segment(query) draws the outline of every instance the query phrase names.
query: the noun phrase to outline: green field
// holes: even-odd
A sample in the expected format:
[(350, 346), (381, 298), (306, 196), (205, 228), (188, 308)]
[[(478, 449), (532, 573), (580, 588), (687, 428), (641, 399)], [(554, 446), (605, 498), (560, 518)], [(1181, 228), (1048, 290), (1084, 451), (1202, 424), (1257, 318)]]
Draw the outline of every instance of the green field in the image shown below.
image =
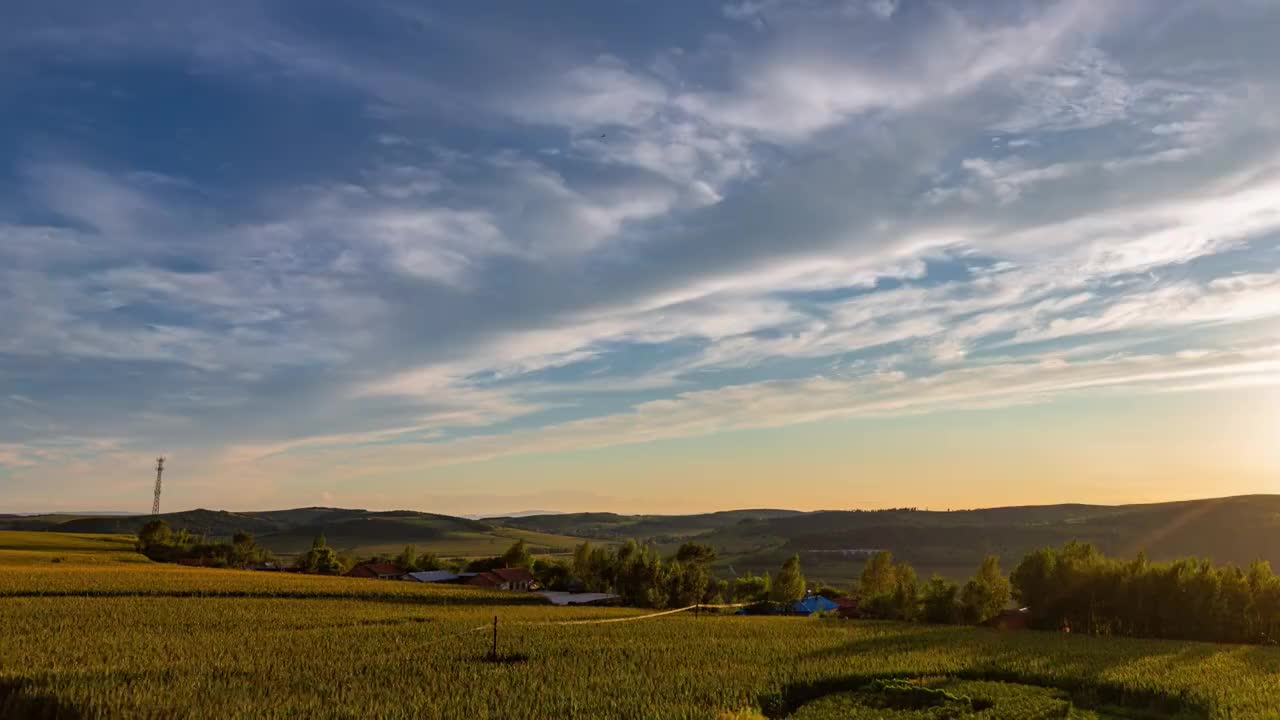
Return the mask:
[[(643, 610), (558, 608), (529, 603), (529, 596), (381, 581), (185, 568), (127, 561), (127, 551), (108, 549), (100, 562), (55, 562), (51, 559), (96, 549), (92, 536), (0, 534), (0, 717), (212, 717), (637, 718), (797, 717), (970, 718), (1264, 718), (1280, 716), (1280, 648), (1098, 638), (811, 618), (668, 615), (627, 622), (565, 625), (564, 620), (634, 618)], [(493, 616), (500, 618), (500, 663), (487, 660)], [(867, 685), (876, 678), (903, 679), (876, 690)], [(119, 547), (117, 538), (102, 541), (103, 547)]]
[[(413, 511), (373, 511), (326, 508), (303, 508), (290, 510), (257, 512), (236, 512), (195, 510), (159, 515), (173, 530), (184, 530), (193, 536), (213, 541), (229, 541), (237, 531), (253, 532), (259, 545), (286, 559), (309, 549), (316, 535), (325, 535), (328, 546), (357, 558), (399, 553), (406, 545), (414, 545), (418, 551), (453, 558), (491, 557), (500, 554), (518, 540), (524, 539), (531, 552), (541, 555), (568, 553), (583, 539), (548, 532), (505, 526), (458, 517)], [(91, 537), (95, 534), (135, 535), (152, 516), (94, 516), (48, 515), (40, 516), (0, 518), (0, 531), (45, 531)]]

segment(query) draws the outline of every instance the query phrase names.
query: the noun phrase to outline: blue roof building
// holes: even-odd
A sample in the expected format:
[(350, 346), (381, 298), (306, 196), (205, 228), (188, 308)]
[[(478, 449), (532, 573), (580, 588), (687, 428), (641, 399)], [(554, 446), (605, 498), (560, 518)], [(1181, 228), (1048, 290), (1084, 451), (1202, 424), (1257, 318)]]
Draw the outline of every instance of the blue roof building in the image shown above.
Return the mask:
[(811, 595), (801, 600), (791, 603), (787, 608), (787, 613), (807, 615), (817, 612), (830, 612), (836, 610), (838, 606), (836, 603), (820, 595)]

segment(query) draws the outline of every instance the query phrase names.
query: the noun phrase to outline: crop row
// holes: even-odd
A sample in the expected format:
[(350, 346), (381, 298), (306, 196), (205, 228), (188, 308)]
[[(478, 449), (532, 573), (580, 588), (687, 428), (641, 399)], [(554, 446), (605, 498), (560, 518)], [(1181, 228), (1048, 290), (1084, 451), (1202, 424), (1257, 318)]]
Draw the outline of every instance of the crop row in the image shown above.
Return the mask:
[[(568, 618), (613, 617), (632, 612), (528, 606), (427, 605), (384, 600), (128, 597), (15, 597), (0, 600), (0, 689), (0, 715), (58, 705), (86, 715), (225, 717), (302, 716), (312, 717), (713, 718), (723, 710), (774, 707), (815, 687), (855, 686), (875, 677), (959, 676), (996, 678), (1095, 693), (1110, 700), (1142, 704), (1157, 700), (1216, 717), (1274, 717), (1280, 691), (1280, 649), (1258, 647), (1074, 637), (1037, 633), (1003, 634), (979, 629), (793, 618), (669, 616), (626, 623), (570, 626), (539, 624)], [(486, 661), (493, 615), (500, 616), (500, 662)]]
[(434, 604), (466, 603), (487, 605), (536, 602), (538, 598), (508, 593), (496, 593), (463, 586), (427, 586), (414, 583), (280, 573), (206, 569), (156, 564), (119, 564), (61, 566), (54, 564), (21, 567), (0, 565), (0, 597), (121, 596), (309, 598), (393, 599), (398, 601)]

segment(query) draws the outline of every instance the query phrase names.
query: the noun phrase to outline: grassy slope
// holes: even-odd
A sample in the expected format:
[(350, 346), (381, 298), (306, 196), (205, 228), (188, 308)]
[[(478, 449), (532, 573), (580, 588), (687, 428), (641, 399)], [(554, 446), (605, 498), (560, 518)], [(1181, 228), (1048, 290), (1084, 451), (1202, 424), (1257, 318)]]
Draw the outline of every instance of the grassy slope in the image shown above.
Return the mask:
[(804, 514), (798, 511), (770, 509), (748, 509), (689, 515), (622, 515), (611, 513), (575, 513), (488, 518), (489, 521), (511, 527), (582, 537), (617, 540), (691, 537), (730, 526), (745, 520), (791, 517)]
[(110, 563), (150, 563), (148, 559), (135, 552), (133, 538), (125, 535), (102, 535), (54, 533), (35, 531), (0, 531), (0, 564), (11, 565), (43, 565), (63, 563), (89, 564)]
[[(954, 675), (1001, 678), (1148, 701), (1155, 695), (1216, 718), (1273, 718), (1280, 695), (1280, 648), (1071, 637), (1037, 633), (1004, 634), (968, 628), (790, 618), (669, 616), (628, 623), (549, 626), (548, 620), (628, 617), (637, 611), (563, 608), (503, 604), (522, 596), (368, 580), (311, 578), (157, 566), (48, 565), (49, 573), (61, 573), (62, 597), (7, 597), (0, 609), (0, 716), (24, 717), (43, 714), (132, 716), (259, 717), (269, 714), (301, 717), (714, 718), (723, 710), (753, 710), (814, 690), (852, 688), (875, 676)], [(31, 568), (7, 566), (0, 554), (0, 585), (33, 590), (50, 587), (53, 576), (32, 577)], [(501, 651), (516, 656), (514, 663), (484, 663), (492, 616), (499, 615)], [(106, 579), (128, 593), (94, 597)], [(143, 596), (181, 584), (187, 596)]]
[(1043, 545), (1058, 545), (1074, 539), (1094, 543), (1106, 553), (1126, 557), (1144, 549), (1153, 561), (1193, 555), (1243, 565), (1260, 558), (1280, 566), (1280, 495), (1254, 496), (1143, 505), (1113, 506), (1062, 505), (949, 512), (821, 512), (801, 516), (740, 523), (709, 534), (702, 539), (720, 548), (727, 564), (732, 563), (738, 571), (776, 568), (790, 553), (799, 552), (810, 575), (845, 582), (857, 576), (862, 563), (812, 551), (846, 548), (884, 548), (913, 563), (924, 576), (935, 570), (946, 576), (962, 577), (971, 573), (986, 552), (1001, 555), (1008, 570), (1030, 551)]
[[(161, 515), (173, 528), (216, 539), (225, 539), (241, 529), (254, 533), (260, 544), (276, 553), (287, 556), (304, 551), (318, 534), (324, 534), (332, 547), (360, 556), (397, 552), (407, 545), (415, 545), (420, 552), (430, 551), (441, 555), (469, 557), (498, 555), (518, 539), (524, 538), (534, 553), (547, 554), (569, 551), (581, 539), (498, 526), (485, 522), (444, 515), (406, 511), (375, 512), (332, 508), (303, 508), (295, 510), (235, 513), (222, 511), (196, 510)], [(38, 518), (0, 519), (0, 529), (14, 527), (63, 532), (131, 534), (137, 532), (152, 516), (85, 517), (81, 516), (42, 516)]]

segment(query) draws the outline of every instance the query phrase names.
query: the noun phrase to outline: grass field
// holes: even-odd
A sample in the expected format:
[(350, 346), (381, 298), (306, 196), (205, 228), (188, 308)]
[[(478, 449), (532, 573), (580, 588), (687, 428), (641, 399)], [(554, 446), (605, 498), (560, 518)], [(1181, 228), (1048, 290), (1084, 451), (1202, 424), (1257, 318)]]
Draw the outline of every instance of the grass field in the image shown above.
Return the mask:
[(56, 565), (61, 563), (86, 564), (151, 563), (148, 559), (134, 551), (134, 537), (122, 535), (66, 534), (39, 532), (6, 531), (0, 533), (0, 565)]
[[(131, 562), (31, 563), (31, 554), (63, 555), (93, 538), (46, 536), (43, 550), (0, 536), (0, 717), (217, 717), (642, 718), (786, 717), (809, 718), (1124, 718), (1161, 717), (1266, 718), (1280, 716), (1280, 648), (1074, 637), (1035, 633), (1003, 634), (977, 629), (802, 618), (669, 615), (627, 622), (563, 625), (565, 620), (626, 618), (643, 614), (635, 610), (558, 608), (523, 603), (527, 596), (389, 582), (181, 568)], [(501, 662), (486, 661), (493, 616), (499, 616)], [(879, 677), (909, 680), (872, 691), (866, 685)]]

